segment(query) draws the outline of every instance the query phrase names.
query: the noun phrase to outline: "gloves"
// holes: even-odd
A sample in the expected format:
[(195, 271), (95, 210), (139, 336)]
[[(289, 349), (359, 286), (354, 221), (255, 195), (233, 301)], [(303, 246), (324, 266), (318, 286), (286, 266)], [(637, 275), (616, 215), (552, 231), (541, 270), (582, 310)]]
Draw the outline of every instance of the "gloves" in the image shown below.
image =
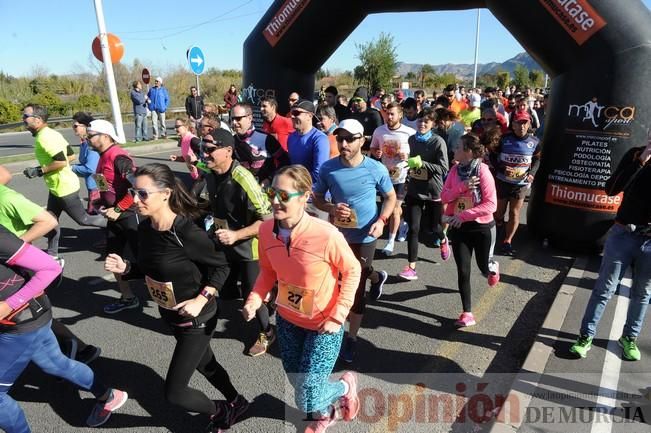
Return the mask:
[(423, 165), (422, 160), (420, 155), (416, 155), (418, 156), (412, 157), (407, 160), (409, 168), (416, 169), (421, 168)]
[(24, 170), (23, 173), (26, 177), (31, 179), (36, 177), (40, 177), (44, 174), (41, 167), (37, 166), (38, 167), (29, 167)]
[(212, 171), (206, 166), (205, 162), (203, 162), (198, 160), (191, 163), (200, 170), (206, 173), (210, 173)]

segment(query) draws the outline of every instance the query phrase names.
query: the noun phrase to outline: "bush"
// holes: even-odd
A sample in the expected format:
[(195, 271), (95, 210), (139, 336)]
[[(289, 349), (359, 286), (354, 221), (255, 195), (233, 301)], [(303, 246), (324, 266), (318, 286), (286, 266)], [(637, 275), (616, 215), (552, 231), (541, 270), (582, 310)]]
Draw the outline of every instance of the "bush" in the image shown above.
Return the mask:
[(21, 118), (21, 112), (19, 106), (5, 99), (0, 99), (0, 124), (19, 122)]

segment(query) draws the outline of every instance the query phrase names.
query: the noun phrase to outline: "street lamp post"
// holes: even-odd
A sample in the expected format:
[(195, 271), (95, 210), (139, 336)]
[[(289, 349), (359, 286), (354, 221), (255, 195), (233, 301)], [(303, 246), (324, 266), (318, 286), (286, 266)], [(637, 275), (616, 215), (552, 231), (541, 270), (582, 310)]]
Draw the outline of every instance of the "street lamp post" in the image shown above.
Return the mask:
[(477, 9), (476, 30), (475, 54), (474, 61), (474, 66), (473, 85), (473, 89), (475, 89), (477, 85), (477, 81), (478, 59), (479, 42), (480, 26), (480, 9)]

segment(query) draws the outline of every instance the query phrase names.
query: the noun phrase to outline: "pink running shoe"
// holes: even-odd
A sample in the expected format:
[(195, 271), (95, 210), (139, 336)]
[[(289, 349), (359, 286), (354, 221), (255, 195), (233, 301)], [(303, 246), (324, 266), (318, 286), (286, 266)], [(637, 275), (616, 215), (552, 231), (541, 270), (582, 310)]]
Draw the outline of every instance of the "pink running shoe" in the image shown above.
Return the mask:
[(105, 401), (97, 401), (93, 409), (86, 422), (89, 427), (96, 427), (102, 425), (107, 422), (113, 412), (123, 406), (128, 399), (128, 394), (123, 391), (115, 389), (110, 389), (109, 398)]
[(450, 255), (450, 250), (449, 241), (446, 236), (446, 238), (444, 242), (442, 240), (440, 247), (441, 260), (446, 261), (449, 259)]
[(499, 283), (500, 279), (499, 267), (499, 263), (497, 261), (491, 260), (488, 265), (488, 270), (489, 270), (487, 279), (489, 287), (493, 287)]
[(417, 280), (418, 278), (416, 270), (411, 268), (408, 264), (398, 275), (400, 277), (405, 280), (411, 281), (413, 280)]
[(474, 316), (471, 312), (463, 312), (455, 323), (456, 326), (461, 327), (467, 327), (476, 325), (476, 322)]
[(342, 414), (343, 421), (351, 421), (356, 417), (359, 412), (360, 406), (360, 402), (357, 393), (357, 378), (354, 372), (346, 371), (339, 380), (347, 383), (349, 388), (348, 392), (341, 398)]

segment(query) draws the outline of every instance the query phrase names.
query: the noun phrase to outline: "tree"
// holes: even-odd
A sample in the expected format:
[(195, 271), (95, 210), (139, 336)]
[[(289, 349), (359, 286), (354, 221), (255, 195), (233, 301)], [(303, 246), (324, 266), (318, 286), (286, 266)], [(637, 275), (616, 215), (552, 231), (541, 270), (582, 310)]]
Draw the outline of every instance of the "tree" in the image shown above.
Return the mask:
[(496, 74), (496, 82), (497, 86), (501, 89), (505, 89), (510, 83), (510, 75), (508, 71), (498, 71)]
[(0, 124), (7, 123), (11, 123), (19, 121), (21, 116), (21, 112), (19, 107), (15, 104), (9, 101), (4, 99), (0, 99)]
[(428, 79), (429, 78), (436, 73), (434, 69), (431, 65), (427, 64), (424, 64), (421, 69), (420, 72), (420, 80), (421, 86), (420, 84), (421, 89), (425, 87), (425, 84)]
[(529, 76), (530, 84), (533, 87), (543, 87), (544, 85), (544, 72), (540, 70), (533, 70), (529, 72)]
[(390, 87), (392, 78), (395, 74), (397, 58), (396, 47), (394, 43), (394, 38), (389, 34), (381, 33), (377, 40), (373, 40), (369, 42), (361, 44), (355, 44), (358, 51), (357, 57), (362, 64), (355, 68), (354, 73), (355, 80), (367, 86), (371, 90), (380, 87)]
[(529, 72), (527, 68), (520, 64), (515, 67), (514, 72), (514, 77), (513, 84), (517, 87), (522, 89), (529, 85)]

